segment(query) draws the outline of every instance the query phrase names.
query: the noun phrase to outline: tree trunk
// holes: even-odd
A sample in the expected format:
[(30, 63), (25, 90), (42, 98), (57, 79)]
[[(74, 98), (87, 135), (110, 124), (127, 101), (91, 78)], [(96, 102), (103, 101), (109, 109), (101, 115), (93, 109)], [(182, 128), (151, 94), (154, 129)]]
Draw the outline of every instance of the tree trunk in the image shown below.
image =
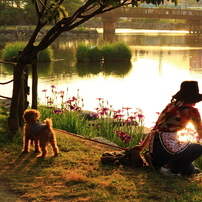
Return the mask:
[(37, 63), (37, 59), (32, 65), (32, 109), (37, 109), (37, 102), (38, 92), (37, 94), (38, 86), (38, 72)]
[(20, 93), (19, 108), (18, 114), (19, 116), (19, 126), (22, 127), (24, 122), (23, 117), (24, 110), (26, 110), (29, 104), (27, 100), (27, 95), (29, 94), (28, 79), (28, 66), (26, 66), (23, 72), (23, 74), (21, 78), (21, 89)]
[[(21, 88), (21, 80), (23, 75), (23, 71), (25, 67), (25, 64), (18, 61), (17, 65), (14, 68), (14, 73), (13, 88), (11, 104), (10, 109), (10, 115), (8, 119), (8, 125), (9, 129), (12, 134), (15, 134), (19, 128), (19, 114), (18, 116), (19, 108), (19, 104)], [(22, 118), (21, 116), (20, 118)]]

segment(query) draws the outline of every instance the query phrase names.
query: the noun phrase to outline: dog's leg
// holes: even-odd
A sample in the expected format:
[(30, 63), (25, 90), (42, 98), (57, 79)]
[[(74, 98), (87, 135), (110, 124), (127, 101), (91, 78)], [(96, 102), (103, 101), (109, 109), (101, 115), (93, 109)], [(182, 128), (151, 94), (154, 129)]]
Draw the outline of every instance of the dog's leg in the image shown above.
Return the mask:
[(40, 140), (40, 142), (39, 142), (42, 154), (37, 157), (46, 157), (47, 151), (47, 143)]
[(34, 140), (34, 144), (35, 150), (33, 151), (37, 152), (40, 152), (39, 143), (39, 141), (38, 140)]
[(28, 153), (29, 151), (29, 145), (30, 141), (28, 137), (27, 139), (26, 135), (24, 138), (24, 144), (23, 148), (22, 153)]
[(50, 143), (52, 147), (54, 154), (54, 156), (57, 156), (59, 154), (59, 150), (57, 144), (57, 142), (54, 136), (53, 135), (50, 139)]

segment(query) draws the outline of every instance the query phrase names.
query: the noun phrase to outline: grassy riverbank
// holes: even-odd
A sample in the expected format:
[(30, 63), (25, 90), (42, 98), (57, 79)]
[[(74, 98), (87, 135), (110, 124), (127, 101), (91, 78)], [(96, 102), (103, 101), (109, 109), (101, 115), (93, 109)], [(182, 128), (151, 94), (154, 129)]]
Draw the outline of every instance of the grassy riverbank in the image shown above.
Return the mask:
[(6, 187), (8, 193), (15, 193), (19, 201), (54, 201), (56, 202), (61, 201), (82, 202), (80, 201), (97, 202), (112, 202), (116, 201), (127, 202), (143, 202), (147, 201), (172, 202), (193, 201), (198, 202), (202, 200), (202, 185), (200, 179), (196, 176), (190, 178), (186, 177), (178, 178), (169, 178), (154, 172), (149, 167), (137, 168), (133, 168), (125, 166), (115, 166), (105, 165), (100, 162), (100, 158), (103, 152), (107, 150), (111, 150), (114, 148), (106, 147), (100, 144), (69, 135), (66, 133), (56, 131), (58, 145), (61, 151), (59, 157), (51, 157), (51, 149), (47, 158), (43, 159), (37, 158), (34, 152), (27, 154), (21, 154), (22, 144), (22, 134), (20, 133), (11, 141), (6, 125), (6, 120), (1, 118), (0, 129), (0, 183)]

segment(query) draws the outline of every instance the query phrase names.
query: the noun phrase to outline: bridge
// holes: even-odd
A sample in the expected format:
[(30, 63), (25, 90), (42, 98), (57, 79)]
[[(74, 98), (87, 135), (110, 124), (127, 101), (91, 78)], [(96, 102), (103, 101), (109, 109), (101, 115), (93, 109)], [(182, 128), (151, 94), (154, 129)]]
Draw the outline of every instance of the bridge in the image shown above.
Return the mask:
[(159, 8), (151, 8), (133, 7), (135, 8), (127, 7), (121, 7), (119, 8), (118, 8), (102, 14), (99, 16), (104, 17), (122, 17), (141, 18), (153, 18), (176, 19), (195, 20), (202, 20), (202, 10), (187, 9), (183, 9)]
[(141, 18), (160, 19), (181, 19), (186, 20), (186, 21), (189, 26), (189, 30), (188, 30), (190, 34), (201, 34), (202, 32), (202, 10), (187, 9), (163, 8), (145, 8), (137, 7), (133, 8), (129, 7), (122, 7), (118, 8), (102, 14), (97, 16), (102, 17), (103, 25), (104, 35), (108, 35), (109, 33), (113, 33), (115, 34), (116, 23), (120, 17), (137, 18)]

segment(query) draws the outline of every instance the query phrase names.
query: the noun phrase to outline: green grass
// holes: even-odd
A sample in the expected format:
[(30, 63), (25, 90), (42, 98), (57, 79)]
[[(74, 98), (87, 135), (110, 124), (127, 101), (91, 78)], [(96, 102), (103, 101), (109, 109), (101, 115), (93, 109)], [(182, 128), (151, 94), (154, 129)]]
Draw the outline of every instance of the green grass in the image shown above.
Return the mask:
[(76, 57), (78, 62), (101, 62), (102, 60), (105, 62), (129, 62), (132, 56), (132, 53), (129, 47), (122, 42), (116, 42), (111, 44), (106, 42), (105, 44), (100, 47), (99, 47), (88, 45), (81, 43), (78, 46), (76, 50)]
[(122, 42), (115, 42), (117, 43), (109, 44), (107, 43), (102, 46), (102, 50), (104, 58), (104, 61), (107, 62), (116, 61), (114, 62), (123, 61), (130, 61), (131, 57), (132, 57), (132, 53), (128, 46), (126, 45)]
[[(15, 61), (16, 60), (14, 59), (19, 57), (19, 51), (22, 51), (26, 45), (28, 43), (24, 42), (18, 41), (16, 42), (11, 42), (7, 43), (3, 50), (2, 49), (2, 54), (1, 56), (2, 60), (9, 62), (11, 62)], [(53, 51), (50, 46), (48, 48), (40, 52), (39, 52), (38, 56), (38, 60), (41, 62), (49, 62), (54, 59), (53, 55)]]
[(85, 45), (84, 43), (80, 43), (77, 48), (76, 51), (76, 57), (78, 62), (101, 62), (102, 58), (102, 54), (100, 49), (98, 47), (89, 45)]
[(7, 191), (10, 191), (18, 195), (18, 200), (23, 199), (27, 201), (43, 202), (48, 201), (65, 201), (78, 202), (82, 201), (93, 202), (112, 202), (116, 201), (127, 202), (188, 202), (192, 201), (199, 202), (202, 200), (202, 192), (201, 181), (195, 177), (169, 178), (154, 172), (149, 167), (135, 168), (124, 166), (102, 164), (100, 160), (102, 153), (111, 148), (90, 141), (86, 141), (82, 138), (77, 138), (66, 133), (56, 132), (57, 140), (60, 151), (59, 157), (51, 157), (52, 151), (49, 149), (48, 157), (44, 159), (38, 158), (36, 154), (32, 151), (27, 154), (21, 154), (22, 144), (22, 132), (11, 139), (7, 140), (8, 134), (8, 130), (5, 125), (6, 117), (2, 117), (0, 136), (1, 141), (0, 148), (0, 181), (7, 187)]

